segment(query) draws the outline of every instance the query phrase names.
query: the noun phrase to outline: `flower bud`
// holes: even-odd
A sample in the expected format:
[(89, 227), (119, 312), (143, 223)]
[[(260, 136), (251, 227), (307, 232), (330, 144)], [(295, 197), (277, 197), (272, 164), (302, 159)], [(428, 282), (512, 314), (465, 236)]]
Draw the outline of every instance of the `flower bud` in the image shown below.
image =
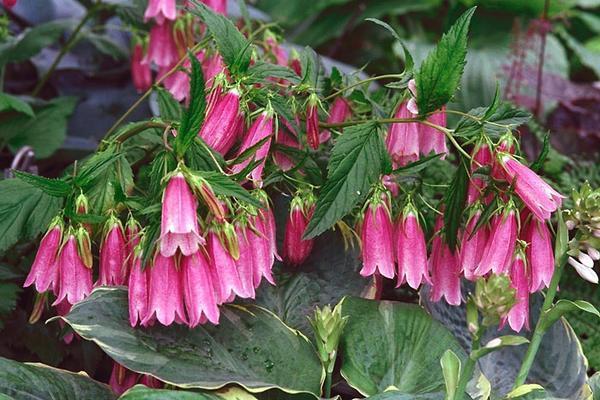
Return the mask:
[(348, 320), (348, 316), (342, 316), (341, 311), (341, 302), (332, 309), (329, 305), (319, 308), (317, 307), (313, 318), (309, 318), (311, 324), (315, 335), (317, 351), (320, 359), (328, 372), (331, 372), (334, 366), (340, 339), (344, 328)]
[(313, 93), (309, 97), (306, 104), (306, 129), (307, 141), (310, 147), (314, 150), (318, 149), (320, 144), (319, 133), (319, 118), (318, 111), (320, 104), (320, 102), (317, 95)]
[(473, 300), (483, 318), (481, 323), (486, 327), (498, 324), (501, 318), (504, 318), (510, 309), (515, 303), (515, 296), (516, 290), (511, 286), (511, 282), (507, 275), (491, 275), (487, 278), (481, 278), (476, 281), (475, 291), (472, 297)]
[(296, 266), (300, 265), (306, 261), (312, 250), (314, 243), (314, 239), (304, 239), (303, 235), (314, 211), (314, 198), (311, 194), (305, 197), (299, 196), (293, 197), (290, 207), (290, 212), (285, 230), (283, 250), (283, 258), (287, 264)]
[(93, 265), (93, 257), (91, 247), (91, 240), (88, 231), (84, 226), (80, 226), (76, 232), (77, 248), (82, 261), (86, 267), (91, 269)]

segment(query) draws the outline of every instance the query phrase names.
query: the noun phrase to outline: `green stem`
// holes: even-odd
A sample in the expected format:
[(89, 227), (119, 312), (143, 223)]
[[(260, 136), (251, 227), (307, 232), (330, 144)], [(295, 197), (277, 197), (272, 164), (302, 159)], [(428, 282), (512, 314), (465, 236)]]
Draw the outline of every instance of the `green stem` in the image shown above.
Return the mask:
[(324, 385), (324, 397), (327, 398), (331, 398), (332, 377), (332, 373), (331, 371), (327, 371), (326, 373), (326, 377)]
[(537, 322), (526, 353), (515, 381), (513, 388), (514, 389), (524, 384), (527, 378), (534, 361), (542, 339), (545, 333), (544, 324), (547, 315), (547, 311), (551, 308), (558, 289), (559, 282), (568, 257), (566, 253), (557, 261), (557, 264), (552, 279), (546, 294), (540, 315)]
[(475, 351), (479, 349), (480, 345), (480, 335), (478, 331), (474, 336), (472, 341), (472, 345), (471, 352), (464, 365), (461, 372), (457, 386), (456, 391), (456, 395), (455, 400), (462, 400), (465, 398), (467, 385), (473, 376), (477, 360), (474, 356)]
[(399, 74), (388, 74), (384, 75), (380, 75), (364, 79), (354, 83), (331, 94), (323, 99), (325, 101), (329, 100), (339, 95), (345, 91), (361, 85), (366, 83), (382, 79), (390, 79), (399, 78), (403, 75)]
[(115, 142), (122, 143), (128, 139), (148, 129), (157, 128), (166, 129), (169, 125), (162, 122), (148, 121), (144, 123), (135, 126), (130, 129), (123, 132), (115, 138)]
[(31, 94), (32, 98), (38, 95), (58, 66), (61, 60), (77, 41), (79, 33), (89, 19), (97, 12), (100, 7), (96, 4), (90, 8), (70, 35), (66, 42), (54, 60), (50, 67), (36, 85)]

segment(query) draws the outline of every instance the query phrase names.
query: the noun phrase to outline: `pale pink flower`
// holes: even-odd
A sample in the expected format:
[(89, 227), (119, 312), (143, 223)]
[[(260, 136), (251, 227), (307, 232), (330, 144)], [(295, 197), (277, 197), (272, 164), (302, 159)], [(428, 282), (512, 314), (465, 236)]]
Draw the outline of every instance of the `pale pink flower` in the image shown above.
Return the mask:
[(253, 269), (254, 267), (253, 255), (254, 253), (248, 238), (249, 235), (247, 226), (240, 223), (236, 223), (236, 235), (238, 239), (239, 253), (239, 257), (236, 261), (236, 264), (240, 280), (244, 293), (246, 293), (248, 298), (255, 298), (254, 273)]
[(174, 256), (178, 248), (183, 255), (190, 255), (198, 251), (199, 245), (203, 245), (206, 242), (200, 233), (197, 214), (197, 202), (183, 174), (180, 172), (171, 177), (164, 192), (162, 203), (160, 251), (163, 256), (168, 257)]
[(505, 178), (509, 183), (514, 184), (515, 191), (520, 198), (536, 217), (541, 220), (546, 220), (550, 218), (551, 214), (559, 208), (564, 197), (556, 191), (534, 172), (530, 169), (516, 160), (511, 155), (504, 153), (499, 158), (499, 162), (503, 169), (505, 174)]
[(255, 152), (253, 157), (236, 164), (232, 168), (232, 172), (237, 174), (246, 168), (254, 159), (261, 162), (249, 173), (248, 177), (254, 181), (257, 187), (262, 186), (262, 174), (271, 144), (273, 132), (273, 115), (271, 111), (264, 111), (256, 118), (246, 134), (238, 152), (238, 156), (261, 141), (267, 139)]
[(253, 252), (253, 282), (255, 287), (259, 287), (263, 277), (271, 284), (275, 286), (275, 282), (271, 270), (275, 260), (275, 255), (273, 252), (269, 230), (265, 220), (259, 216), (249, 218), (254, 229), (250, 229), (248, 232), (248, 239)]
[(178, 60), (179, 57), (176, 44), (173, 36), (172, 25), (169, 21), (166, 21), (162, 24), (156, 24), (151, 28), (150, 33), (148, 51), (142, 63), (149, 64), (153, 63), (159, 67), (166, 67), (174, 65)]
[[(418, 160), (419, 156), (419, 124), (414, 121), (409, 123), (391, 123), (385, 142), (387, 149), (395, 164), (402, 166)], [(408, 110), (406, 102), (402, 102), (394, 114), (394, 118), (404, 119), (416, 117)]]
[(554, 256), (552, 242), (552, 237), (546, 223), (532, 217), (524, 228), (524, 239), (528, 244), (526, 249), (527, 261), (531, 271), (531, 281), (530, 292), (533, 293), (539, 290), (543, 287), (548, 287), (552, 278), (554, 271)]
[(158, 24), (163, 24), (165, 19), (172, 20), (176, 20), (176, 0), (149, 0), (144, 16), (144, 19), (146, 22), (151, 19), (154, 18)]
[(516, 302), (510, 310), (500, 325), (502, 327), (507, 321), (511, 329), (519, 333), (524, 326), (529, 331), (529, 289), (530, 285), (527, 270), (526, 262), (521, 254), (517, 254), (511, 267), (510, 273), (511, 285), (515, 290)]
[(165, 257), (158, 251), (153, 260), (153, 265), (149, 267), (148, 300), (148, 306), (146, 314), (142, 321), (142, 325), (149, 325), (156, 319), (163, 325), (168, 326), (174, 322), (187, 324), (187, 320), (184, 309), (182, 279), (181, 274), (177, 267), (174, 257)]
[(35, 283), (35, 288), (37, 292), (41, 293), (52, 289), (54, 291), (58, 281), (58, 260), (57, 256), (60, 246), (62, 238), (62, 224), (57, 221), (53, 222), (41, 241), (37, 252), (29, 273), (23, 286), (28, 287)]
[(218, 324), (220, 315), (214, 288), (209, 264), (203, 251), (201, 250), (196, 253), (182, 258), (181, 264), (181, 268), (183, 276), (183, 294), (188, 317), (188, 325), (193, 328), (202, 322), (204, 317), (213, 324)]
[(425, 237), (422, 229), (419, 224), (416, 212), (412, 207), (407, 207), (401, 216), (399, 217), (395, 232), (396, 255), (398, 270), (398, 282), (397, 287), (399, 287), (404, 280), (412, 288), (417, 290), (423, 281), (431, 283), (428, 273), (428, 267), (426, 245)]
[(141, 255), (132, 255), (131, 268), (128, 283), (128, 299), (129, 319), (132, 327), (136, 326), (138, 322), (143, 321), (147, 314), (148, 310), (148, 268), (142, 270)]
[(489, 237), (479, 263), (475, 271), (475, 276), (482, 276), (491, 271), (496, 274), (508, 273), (512, 260), (517, 238), (517, 222), (514, 209), (509, 210), (495, 216), (491, 222), (491, 228)]
[(464, 274), (465, 278), (472, 281), (476, 280), (478, 276), (475, 272), (481, 260), (488, 242), (489, 230), (487, 223), (474, 232), (474, 230), (478, 222), (482, 212), (478, 210), (471, 215), (463, 232), (459, 252), (459, 264)]
[(92, 275), (91, 268), (86, 267), (78, 251), (78, 246), (75, 234), (71, 232), (68, 235), (58, 257), (58, 267), (59, 273), (57, 298), (53, 304), (56, 305), (65, 300), (70, 304), (74, 304), (84, 299), (92, 291)]
[[(448, 152), (446, 141), (445, 134), (436, 128), (423, 124), (419, 124), (419, 140), (420, 154), (427, 155), (432, 152), (435, 154), (442, 154), (442, 160)], [(446, 127), (446, 117), (445, 106), (434, 113), (427, 118), (427, 121), (438, 126)]]
[(216, 231), (212, 230), (208, 234), (207, 238), (208, 252), (210, 256), (210, 262), (215, 266), (214, 271), (213, 283), (218, 296), (218, 303), (222, 303), (233, 300), (236, 295), (242, 298), (248, 298), (253, 296), (252, 292), (243, 286), (239, 276), (235, 261), (231, 254), (223, 244)]
[(314, 239), (303, 239), (303, 236), (314, 211), (314, 205), (312, 201), (307, 203), (301, 197), (297, 196), (292, 201), (288, 218), (285, 229), (283, 249), (283, 258), (287, 264), (295, 266), (303, 264), (309, 256), (312, 250), (314, 243)]
[(388, 206), (386, 200), (378, 199), (376, 194), (370, 202), (364, 213), (361, 231), (362, 253), (363, 267), (360, 272), (361, 275), (366, 277), (378, 273), (387, 278), (394, 278), (395, 273), (393, 241), (394, 231)]
[[(174, 99), (180, 102), (184, 100), (188, 97), (190, 90), (190, 84), (189, 75), (184, 71), (179, 71), (179, 70), (172, 73), (163, 79), (162, 83), (166, 89), (170, 92)], [(172, 69), (172, 65), (159, 69), (159, 78), (161, 77)]]
[[(473, 156), (473, 161), (471, 164), (471, 175), (479, 168), (487, 166), (492, 166), (494, 162), (492, 153), (488, 145), (484, 143), (476, 147)], [(478, 200), (485, 189), (486, 183), (483, 178), (476, 176), (472, 176), (469, 183), (467, 197), (467, 203), (472, 204), (477, 200)]]
[[(349, 119), (352, 115), (352, 110), (349, 103), (345, 98), (340, 96), (335, 99), (329, 111), (329, 115), (326, 122), (329, 124), (335, 124), (344, 122)], [(330, 130), (326, 129), (321, 131), (319, 138), (321, 143), (327, 142), (330, 138), (331, 134)]]
[(109, 229), (100, 246), (100, 267), (98, 285), (122, 285), (125, 283), (127, 274), (127, 257), (126, 240), (124, 235), (123, 228), (119, 220), (113, 217), (109, 223)]
[(431, 255), (429, 261), (429, 266), (431, 274), (432, 287), (431, 296), (431, 300), (435, 302), (439, 301), (443, 296), (448, 304), (457, 306), (461, 304), (461, 270), (456, 252), (452, 252), (439, 233), (443, 225), (443, 218), (439, 217), (436, 223), (435, 229), (437, 233), (433, 240)]
[(202, 3), (216, 12), (221, 14), (223, 15), (227, 15), (227, 0), (202, 0)]
[(213, 149), (223, 155), (229, 151), (233, 145), (243, 124), (242, 115), (240, 111), (240, 94), (236, 89), (232, 89), (223, 95), (216, 97), (212, 107), (207, 111), (207, 115), (202, 127), (199, 132), (199, 136)]

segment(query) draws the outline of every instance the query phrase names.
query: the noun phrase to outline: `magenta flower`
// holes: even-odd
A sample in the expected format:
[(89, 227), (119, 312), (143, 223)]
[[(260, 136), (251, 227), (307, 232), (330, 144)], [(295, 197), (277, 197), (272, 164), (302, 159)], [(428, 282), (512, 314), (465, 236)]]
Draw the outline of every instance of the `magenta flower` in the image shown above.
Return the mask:
[(448, 304), (457, 306), (461, 304), (461, 269), (457, 258), (457, 254), (452, 252), (439, 234), (439, 230), (443, 227), (443, 218), (439, 218), (436, 222), (436, 230), (438, 233), (433, 239), (431, 255), (429, 261), (429, 266), (431, 273), (432, 287), (431, 296), (431, 300), (435, 302), (439, 301), (443, 296)]
[(191, 328), (195, 327), (206, 319), (214, 324), (218, 324), (220, 315), (214, 288), (209, 264), (202, 250), (190, 256), (184, 257), (181, 262), (181, 268), (183, 276), (183, 294), (188, 317), (189, 317), (188, 324)]
[(286, 225), (285, 230), (283, 248), (283, 258), (288, 265), (298, 266), (304, 263), (311, 253), (314, 243), (314, 239), (303, 239), (304, 233), (314, 211), (314, 202), (310, 199), (304, 199), (297, 195), (292, 201), (290, 207), (290, 211)]
[(237, 174), (243, 170), (254, 160), (261, 160), (259, 164), (250, 172), (248, 177), (254, 181), (257, 187), (262, 186), (262, 174), (271, 144), (273, 132), (273, 114), (271, 110), (265, 110), (255, 120), (246, 134), (238, 152), (238, 156), (253, 146), (265, 139), (267, 139), (255, 152), (253, 158), (245, 160), (232, 166), (232, 172)]
[[(291, 125), (285, 118), (281, 117), (278, 119), (281, 123), (276, 134), (276, 143), (279, 147), (295, 149), (300, 149), (300, 145)], [(295, 164), (294, 160), (284, 151), (275, 151), (273, 155), (275, 165), (276, 165), (283, 171), (287, 171), (293, 168)]]
[(151, 28), (150, 33), (148, 51), (142, 63), (149, 64), (153, 63), (159, 67), (168, 67), (174, 65), (178, 60), (178, 55), (177, 46), (174, 39), (172, 29), (172, 24), (168, 21), (166, 21), (162, 24), (156, 24)]
[(113, 392), (120, 396), (129, 389), (135, 385), (139, 377), (139, 374), (129, 370), (115, 361), (113, 363), (113, 368), (109, 380), (109, 384)]
[(269, 229), (264, 219), (260, 216), (254, 216), (249, 220), (254, 229), (249, 229), (248, 234), (248, 239), (253, 252), (253, 282), (255, 287), (259, 287), (263, 277), (271, 284), (276, 285), (271, 271), (275, 260), (275, 255), (273, 251)]
[(29, 273), (23, 286), (28, 287), (35, 283), (35, 288), (37, 292), (41, 293), (51, 289), (55, 290), (58, 279), (58, 261), (57, 256), (61, 243), (63, 230), (61, 221), (57, 218), (51, 224), (48, 230), (42, 239)]
[(514, 182), (515, 191), (521, 199), (536, 217), (541, 220), (546, 220), (550, 218), (552, 212), (561, 206), (563, 196), (556, 191), (534, 172), (530, 169), (513, 158), (511, 155), (504, 153), (499, 157), (499, 162), (505, 173), (505, 179), (511, 184)]
[[(424, 124), (419, 124), (419, 145), (421, 154), (426, 155), (430, 154), (432, 152), (435, 154), (443, 154), (442, 160), (448, 152), (446, 143), (445, 134), (437, 129)], [(437, 111), (428, 117), (426, 121), (444, 127), (446, 127), (446, 118), (445, 105), (441, 110)]]
[(109, 229), (100, 246), (100, 267), (98, 285), (124, 285), (127, 275), (127, 254), (126, 241), (121, 223), (117, 218), (113, 217), (108, 222)]
[(465, 278), (472, 281), (476, 280), (479, 276), (475, 272), (480, 262), (486, 246), (488, 242), (489, 233), (489, 229), (487, 225), (481, 226), (475, 233), (474, 230), (478, 222), (481, 215), (481, 210), (477, 209), (470, 217), (468, 221), (465, 229), (462, 234), (461, 245), (459, 251), (459, 264), (463, 271)]
[(201, 60), (205, 83), (206, 87), (212, 87), (215, 77), (221, 73), (226, 73), (226, 67), (220, 54), (216, 53), (217, 54), (207, 55), (203, 51), (197, 56)]
[(236, 265), (243, 290), (247, 298), (255, 298), (254, 273), (253, 269), (254, 267), (253, 255), (254, 253), (248, 238), (249, 234), (249, 230), (247, 226), (238, 222), (235, 227), (236, 235), (238, 239), (239, 253), (239, 257), (236, 261)]
[(152, 84), (152, 75), (150, 67), (147, 63), (143, 63), (144, 53), (143, 46), (139, 43), (134, 46), (131, 57), (131, 71), (132, 79), (134, 86), (139, 93), (144, 92), (150, 88)]
[(71, 228), (68, 236), (62, 248), (58, 257), (58, 284), (58, 293), (57, 298), (53, 304), (56, 305), (65, 300), (70, 304), (74, 304), (84, 299), (92, 291), (92, 273), (91, 268), (86, 267), (78, 250), (78, 242)]
[[(488, 145), (484, 143), (476, 147), (473, 156), (473, 161), (471, 165), (471, 174), (481, 167), (492, 166), (494, 162), (492, 153)], [(467, 201), (468, 204), (472, 204), (477, 200), (478, 200), (485, 189), (486, 183), (484, 179), (473, 175), (470, 180), (468, 188)]]
[(141, 255), (132, 256), (132, 261), (128, 284), (128, 298), (129, 318), (131, 326), (135, 327), (138, 322), (142, 322), (148, 313), (148, 269), (142, 269), (141, 259)]
[[(190, 84), (189, 77), (187, 73), (183, 71), (175, 71), (165, 78), (163, 79), (162, 83), (166, 89), (170, 92), (174, 99), (180, 102), (184, 100), (188, 97), (190, 90)], [(171, 66), (169, 66), (160, 68), (158, 76), (161, 77), (165, 74), (171, 70)]]
[(183, 255), (188, 256), (198, 251), (199, 245), (203, 245), (205, 242), (204, 238), (200, 235), (197, 213), (197, 202), (182, 173), (180, 172), (171, 177), (164, 192), (162, 203), (160, 251), (163, 256), (168, 257), (174, 256), (178, 248)]
[(126, 224), (125, 231), (126, 244), (127, 266), (128, 275), (130, 270), (132, 270), (134, 261), (135, 254), (135, 250), (138, 245), (140, 241), (140, 226), (138, 222), (132, 217), (130, 217)]
[(386, 200), (381, 199), (381, 196), (388, 196), (376, 193), (372, 198), (364, 213), (361, 231), (362, 253), (363, 267), (360, 272), (361, 275), (366, 277), (378, 273), (387, 278), (394, 278), (395, 273), (393, 241), (394, 231), (388, 205)]
[(223, 244), (217, 232), (212, 229), (208, 234), (207, 238), (208, 252), (210, 257), (210, 261), (214, 266), (213, 284), (218, 295), (217, 302), (219, 304), (231, 301), (237, 296), (244, 298), (248, 298), (253, 296), (252, 292), (248, 290), (243, 286), (238, 273), (235, 260)]
[(227, 15), (227, 0), (202, 0), (202, 3), (216, 12), (221, 14), (223, 15)]
[(508, 273), (512, 260), (517, 238), (517, 222), (514, 209), (510, 209), (500, 214), (496, 215), (492, 220), (490, 234), (479, 263), (475, 271), (475, 276), (482, 276), (491, 271), (496, 274)]
[(145, 326), (152, 323), (156, 318), (162, 325), (168, 326), (174, 322), (179, 323), (187, 323), (187, 321), (184, 309), (182, 279), (181, 274), (177, 267), (174, 257), (166, 257), (157, 252), (149, 271), (148, 296), (148, 303), (147, 312), (142, 321), (142, 325)]
[(395, 230), (396, 254), (398, 270), (398, 288), (405, 280), (411, 288), (417, 289), (421, 284), (423, 280), (431, 284), (428, 273), (426, 243), (424, 234), (419, 224), (416, 211), (410, 204), (405, 209), (399, 219)]
[(176, 0), (149, 0), (144, 16), (144, 19), (146, 22), (151, 19), (154, 18), (158, 24), (162, 24), (166, 19), (171, 20), (175, 20), (176, 16)]
[(524, 228), (524, 239), (528, 244), (526, 250), (527, 260), (531, 273), (531, 279), (530, 292), (533, 293), (539, 290), (543, 287), (548, 287), (552, 278), (554, 271), (554, 257), (551, 234), (546, 223), (532, 217)]
[(320, 144), (319, 131), (319, 117), (318, 112), (319, 102), (318, 98), (316, 94), (311, 94), (308, 99), (306, 105), (306, 133), (307, 141), (310, 147), (314, 150), (318, 149)]
[(510, 271), (511, 286), (515, 289), (516, 302), (501, 323), (501, 328), (507, 321), (512, 330), (519, 333), (524, 325), (526, 329), (529, 330), (529, 289), (530, 285), (527, 270), (527, 266), (523, 256), (518, 253), (515, 258)]
[[(419, 159), (419, 123), (394, 123), (390, 125), (386, 139), (386, 147), (395, 164), (402, 166)], [(411, 118), (416, 117), (408, 110), (406, 102), (402, 102), (398, 107), (393, 118)]]
[[(326, 122), (329, 124), (335, 124), (344, 122), (349, 119), (352, 115), (352, 110), (348, 101), (343, 97), (336, 97), (329, 111), (329, 115)], [(331, 132), (327, 129), (321, 131), (319, 138), (320, 142), (323, 143), (329, 140), (331, 136)]]
[(232, 89), (223, 95), (216, 97), (212, 107), (207, 110), (207, 116), (198, 135), (213, 149), (223, 155), (227, 153), (233, 145), (243, 124), (243, 120), (240, 110), (240, 97), (239, 93), (236, 89)]
[(277, 247), (276, 230), (276, 226), (275, 217), (269, 203), (269, 200), (265, 192), (261, 192), (264, 193), (262, 202), (264, 207), (258, 211), (259, 216), (262, 220), (264, 225), (264, 233), (269, 243), (271, 256), (280, 261), (282, 260), (278, 253)]

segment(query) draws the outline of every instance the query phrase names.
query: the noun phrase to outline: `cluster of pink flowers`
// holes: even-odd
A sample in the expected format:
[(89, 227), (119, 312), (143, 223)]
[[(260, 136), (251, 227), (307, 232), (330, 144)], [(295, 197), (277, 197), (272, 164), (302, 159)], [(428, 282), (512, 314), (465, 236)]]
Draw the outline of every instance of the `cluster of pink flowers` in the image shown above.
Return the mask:
[[(409, 201), (394, 222), (391, 210), (391, 192), (378, 189), (367, 204), (359, 228), (362, 240), (363, 276), (379, 274), (387, 278), (397, 277), (398, 286), (406, 282), (416, 290), (424, 281), (432, 286), (431, 297), (434, 302), (443, 299), (451, 305), (460, 305), (462, 301), (461, 288), (461, 278), (475, 280), (492, 274), (507, 275), (516, 291), (516, 303), (501, 323), (508, 323), (515, 332), (529, 326), (528, 295), (549, 285), (554, 269), (552, 237), (547, 224), (550, 215), (560, 207), (563, 196), (558, 193), (529, 168), (518, 161), (511, 153), (513, 149), (509, 142), (501, 141), (494, 153), (487, 144), (476, 146), (473, 157), (472, 176), (468, 190), (469, 215), (465, 228), (459, 232), (460, 245), (456, 251), (451, 250), (444, 239), (442, 214), (436, 221), (430, 254), (428, 258), (424, 235), (419, 223), (418, 213)], [(492, 201), (492, 196), (486, 192), (488, 181), (474, 173), (481, 167), (490, 167), (490, 177), (513, 190), (523, 206), (519, 209), (507, 191), (499, 196), (501, 204), (487, 223), (478, 224), (484, 206)], [(394, 187), (389, 178), (385, 186)]]

